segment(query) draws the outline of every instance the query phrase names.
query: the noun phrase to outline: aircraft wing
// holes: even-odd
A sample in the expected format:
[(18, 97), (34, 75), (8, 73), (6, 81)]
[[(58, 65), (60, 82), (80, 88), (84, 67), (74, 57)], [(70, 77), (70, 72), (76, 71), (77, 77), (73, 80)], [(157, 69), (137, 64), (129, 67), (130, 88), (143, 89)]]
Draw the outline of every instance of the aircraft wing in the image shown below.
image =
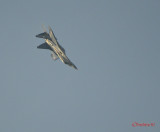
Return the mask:
[(65, 55), (65, 50), (62, 46), (58, 45), (63, 52)]
[(57, 45), (58, 45), (61, 50), (65, 53), (65, 49), (61, 46), (59, 44), (57, 41), (57, 40), (50, 26), (49, 27), (49, 35), (52, 41)]
[(59, 45), (55, 36), (50, 26), (48, 27), (49, 29), (49, 35), (52, 41), (57, 45)]

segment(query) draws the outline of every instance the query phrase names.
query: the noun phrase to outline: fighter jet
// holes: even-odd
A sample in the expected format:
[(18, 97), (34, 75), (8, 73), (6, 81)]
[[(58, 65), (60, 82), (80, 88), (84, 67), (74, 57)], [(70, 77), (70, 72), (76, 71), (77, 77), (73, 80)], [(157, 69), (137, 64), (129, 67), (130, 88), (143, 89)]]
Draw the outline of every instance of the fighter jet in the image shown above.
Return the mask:
[(49, 28), (49, 33), (47, 33), (47, 31), (44, 27), (44, 32), (37, 35), (36, 36), (36, 37), (45, 39), (45, 43), (41, 44), (42, 45), (37, 46), (37, 48), (44, 49), (48, 49), (52, 51), (51, 58), (52, 56), (53, 60), (57, 60), (59, 57), (60, 59), (63, 63), (68, 65), (76, 69), (78, 68), (69, 60), (69, 59), (66, 55), (64, 48), (59, 44), (50, 26)]

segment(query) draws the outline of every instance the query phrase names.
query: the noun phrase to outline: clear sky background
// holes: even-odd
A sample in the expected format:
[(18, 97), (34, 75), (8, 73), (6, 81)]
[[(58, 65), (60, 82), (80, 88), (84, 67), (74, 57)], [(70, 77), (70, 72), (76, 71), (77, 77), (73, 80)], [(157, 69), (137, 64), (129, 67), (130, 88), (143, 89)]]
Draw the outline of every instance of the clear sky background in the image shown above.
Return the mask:
[[(158, 132), (160, 129), (160, 37), (160, 0), (34, 0), (1, 0), (0, 3), (0, 95), (0, 132), (139, 132)], [(64, 64), (59, 60), (53, 61), (50, 55), (50, 51), (35, 48), (40, 44), (43, 43), (43, 39), (36, 38), (35, 35), (43, 32), (41, 25), (51, 26), (59, 42), (65, 49), (67, 55), (74, 64), (78, 67), (78, 71)], [(155, 127), (132, 127), (132, 122), (145, 123), (155, 123)]]

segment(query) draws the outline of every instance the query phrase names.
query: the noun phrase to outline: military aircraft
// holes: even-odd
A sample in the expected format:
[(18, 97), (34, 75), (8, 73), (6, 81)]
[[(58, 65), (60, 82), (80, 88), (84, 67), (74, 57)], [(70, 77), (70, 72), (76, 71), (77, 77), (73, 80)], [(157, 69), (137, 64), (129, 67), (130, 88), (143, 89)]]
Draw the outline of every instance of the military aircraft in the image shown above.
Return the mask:
[(44, 32), (37, 35), (36, 36), (36, 37), (45, 39), (45, 43), (41, 44), (42, 45), (37, 46), (37, 48), (44, 49), (48, 49), (52, 51), (51, 58), (52, 56), (53, 60), (57, 60), (59, 57), (60, 59), (63, 63), (68, 65), (76, 69), (78, 68), (69, 60), (69, 59), (66, 55), (64, 48), (61, 46), (60, 45), (57, 40), (50, 26), (49, 28), (49, 32), (48, 34), (46, 30), (44, 27)]

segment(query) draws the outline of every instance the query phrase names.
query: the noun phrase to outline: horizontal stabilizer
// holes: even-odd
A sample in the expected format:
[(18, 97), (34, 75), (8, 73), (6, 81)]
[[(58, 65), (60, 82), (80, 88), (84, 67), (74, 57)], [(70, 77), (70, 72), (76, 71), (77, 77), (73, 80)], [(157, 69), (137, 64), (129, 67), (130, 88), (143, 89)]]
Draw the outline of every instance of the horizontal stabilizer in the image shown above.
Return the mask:
[(52, 51), (51, 47), (46, 43), (44, 43), (38, 46), (37, 47), (37, 48), (42, 49), (48, 49)]
[(50, 37), (48, 33), (44, 32), (45, 33), (41, 33), (35, 36), (39, 38), (50, 39)]

